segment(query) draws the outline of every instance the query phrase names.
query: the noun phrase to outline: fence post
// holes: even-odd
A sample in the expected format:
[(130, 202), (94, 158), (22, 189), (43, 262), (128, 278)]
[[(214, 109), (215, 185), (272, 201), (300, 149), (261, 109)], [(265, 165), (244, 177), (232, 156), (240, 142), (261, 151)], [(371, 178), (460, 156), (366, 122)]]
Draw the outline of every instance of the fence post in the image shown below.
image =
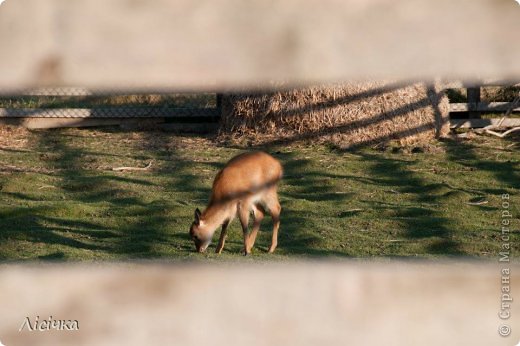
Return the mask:
[(219, 117), (222, 117), (222, 102), (223, 94), (219, 93), (217, 93), (216, 96), (216, 105)]
[(467, 87), (467, 94), (468, 110), (468, 114), (470, 119), (477, 119), (481, 118), (481, 115), (479, 110), (479, 104), (481, 100), (481, 89), (480, 85), (474, 84), (472, 85)]

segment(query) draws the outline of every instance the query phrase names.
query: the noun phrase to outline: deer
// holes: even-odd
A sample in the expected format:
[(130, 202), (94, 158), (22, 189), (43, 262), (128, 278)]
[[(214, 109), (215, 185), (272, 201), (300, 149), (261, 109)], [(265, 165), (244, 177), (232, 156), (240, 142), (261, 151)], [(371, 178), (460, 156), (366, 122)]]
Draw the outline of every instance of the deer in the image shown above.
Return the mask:
[[(277, 193), (278, 183), (283, 177), (283, 168), (279, 161), (267, 153), (258, 151), (241, 154), (231, 159), (217, 174), (213, 182), (211, 195), (208, 205), (202, 213), (197, 207), (194, 213), (194, 220), (190, 228), (189, 234), (195, 245), (196, 251), (200, 253), (205, 252), (211, 242), (217, 228), (222, 227), (215, 253), (221, 254), (225, 244), (228, 226), (237, 215), (240, 221), (243, 232), (243, 252), (246, 256), (250, 254), (254, 245), (262, 221), (267, 212), (271, 217), (273, 222), (272, 239), (268, 252), (273, 253), (277, 247), (281, 208)], [(251, 213), (253, 214), (253, 223), (252, 232), (247, 232)]]

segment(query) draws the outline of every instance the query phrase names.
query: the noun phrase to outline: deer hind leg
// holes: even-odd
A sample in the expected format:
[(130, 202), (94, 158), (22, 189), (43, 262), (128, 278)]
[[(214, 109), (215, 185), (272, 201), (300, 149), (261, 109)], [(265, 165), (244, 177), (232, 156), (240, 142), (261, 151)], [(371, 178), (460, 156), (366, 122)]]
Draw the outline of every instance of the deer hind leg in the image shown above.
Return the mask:
[(246, 255), (250, 254), (250, 248), (248, 248), (248, 226), (250, 214), (251, 207), (251, 203), (247, 201), (243, 201), (239, 204), (238, 209), (238, 215), (242, 228), (243, 232), (244, 244), (244, 255)]
[(223, 223), (222, 228), (220, 235), (219, 241), (217, 246), (216, 251), (217, 254), (221, 254), (222, 251), (224, 247), (227, 234), (227, 228), (229, 224), (229, 220), (227, 220)]
[(256, 240), (257, 235), (260, 227), (261, 222), (264, 218), (265, 212), (264, 208), (260, 205), (255, 203), (252, 207), (253, 210), (254, 220), (252, 231), (249, 235), (248, 242), (246, 249), (247, 249), (250, 253), (252, 249)]
[(267, 209), (268, 209), (273, 221), (272, 241), (268, 251), (269, 253), (273, 253), (277, 246), (278, 234), (280, 223), (280, 219), (281, 207), (279, 202), (276, 188), (272, 188), (269, 192), (265, 201)]

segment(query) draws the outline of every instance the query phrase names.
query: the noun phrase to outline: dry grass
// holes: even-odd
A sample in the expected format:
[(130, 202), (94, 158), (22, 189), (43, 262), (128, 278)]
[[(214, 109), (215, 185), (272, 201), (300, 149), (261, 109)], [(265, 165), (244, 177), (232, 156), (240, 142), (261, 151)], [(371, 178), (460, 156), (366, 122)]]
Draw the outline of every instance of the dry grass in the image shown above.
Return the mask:
[(397, 139), (401, 145), (417, 144), (445, 134), (449, 131), (447, 120), (449, 112), (449, 102), (443, 91), (436, 85), (392, 83), (386, 82), (367, 82), (330, 85), (266, 93), (226, 95), (223, 100), (223, 114), (221, 126), (221, 136), (236, 141), (247, 139), (257, 143), (265, 143), (274, 139), (291, 140), (307, 139), (330, 142), (346, 147), (370, 143), (380, 143)]
[(520, 90), (520, 85), (516, 86), (509, 86), (505, 87), (501, 86), (486, 86), (481, 89), (481, 99), (486, 102), (505, 102), (513, 100), (519, 94)]
[(13, 126), (8, 126), (0, 125), (0, 148), (5, 147), (12, 149), (22, 149), (26, 147), (28, 140), (29, 136), (29, 130), (25, 128), (21, 127)]

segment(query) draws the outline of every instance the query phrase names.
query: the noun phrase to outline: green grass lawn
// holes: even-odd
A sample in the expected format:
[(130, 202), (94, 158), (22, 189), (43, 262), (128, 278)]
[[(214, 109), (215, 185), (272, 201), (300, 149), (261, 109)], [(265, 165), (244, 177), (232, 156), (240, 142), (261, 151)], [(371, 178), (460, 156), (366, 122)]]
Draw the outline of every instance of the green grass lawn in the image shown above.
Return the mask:
[[(205, 207), (214, 175), (227, 160), (246, 149), (221, 146), (207, 138), (182, 136), (158, 132), (124, 132), (117, 130), (84, 130), (71, 129), (4, 134), (0, 141), (0, 260), (51, 260), (84, 261), (140, 259), (241, 259), (242, 233), (237, 219), (232, 223), (224, 252), (220, 257), (213, 253), (216, 239), (206, 255), (196, 254), (188, 233), (195, 207)], [(394, 146), (380, 151), (368, 148), (353, 152), (339, 150), (326, 145), (292, 144), (261, 148), (277, 157), (284, 164), (285, 176), (280, 187), (282, 214), (279, 247), (274, 255), (266, 254), (270, 239), (271, 219), (264, 221), (253, 255), (246, 260), (265, 259), (284, 260), (305, 257), (436, 257), (461, 256), (497, 259), (501, 243), (501, 194), (510, 193), (510, 210), (516, 217), (511, 228), (512, 254), (520, 250), (518, 216), (520, 212), (520, 183), (518, 142), (479, 137), (470, 141), (445, 141), (434, 144), (428, 151), (416, 150), (406, 151)], [(117, 172), (111, 168), (122, 166), (145, 167), (151, 161), (153, 166), (147, 171)]]

